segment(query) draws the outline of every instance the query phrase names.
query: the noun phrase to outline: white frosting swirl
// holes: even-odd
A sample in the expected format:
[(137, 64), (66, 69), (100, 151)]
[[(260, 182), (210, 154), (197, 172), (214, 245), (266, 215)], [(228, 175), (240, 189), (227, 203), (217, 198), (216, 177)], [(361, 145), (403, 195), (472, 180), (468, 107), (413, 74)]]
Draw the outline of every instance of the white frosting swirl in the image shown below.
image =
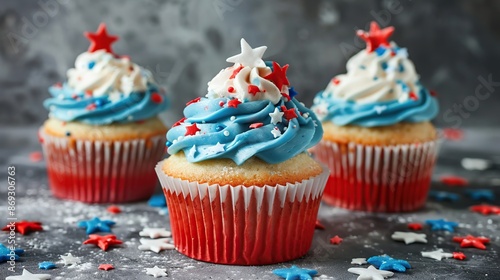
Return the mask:
[(354, 101), (361, 104), (385, 101), (398, 100), (402, 103), (409, 98), (410, 92), (417, 92), (420, 87), (417, 83), (419, 79), (419, 77), (415, 70), (414, 65), (407, 57), (406, 49), (397, 48), (396, 44), (391, 42), (391, 47), (385, 49), (385, 53), (369, 52), (363, 50), (351, 58), (347, 63), (347, 73), (336, 76), (329, 84), (323, 93), (339, 99)]
[[(272, 81), (263, 78), (268, 75), (273, 71), (268, 67), (255, 67), (243, 66), (238, 63), (233, 66), (222, 70), (208, 83), (208, 91), (207, 98), (236, 98), (242, 102), (261, 100), (269, 100), (274, 104), (278, 103), (282, 97), (282, 93), (288, 94), (288, 87), (284, 85), (281, 91)], [(249, 89), (250, 89), (249, 85), (253, 85), (259, 88), (258, 92), (254, 93), (250, 93)], [(235, 71), (240, 71), (236, 74), (234, 75)]]
[(69, 69), (67, 73), (69, 86), (80, 92), (91, 91), (94, 96), (125, 94), (126, 96), (135, 91), (146, 91), (148, 82), (155, 83), (152, 75), (148, 70), (144, 69), (136, 64), (131, 62), (129, 58), (125, 57), (118, 58), (104, 50), (99, 50), (94, 52), (84, 52), (77, 57), (75, 64), (75, 68)]

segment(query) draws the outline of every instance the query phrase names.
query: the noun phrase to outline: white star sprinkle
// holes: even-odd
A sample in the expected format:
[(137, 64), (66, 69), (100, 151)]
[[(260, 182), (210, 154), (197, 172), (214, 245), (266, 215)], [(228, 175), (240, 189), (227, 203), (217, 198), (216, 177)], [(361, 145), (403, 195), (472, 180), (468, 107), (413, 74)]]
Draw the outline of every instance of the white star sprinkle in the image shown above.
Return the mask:
[(394, 274), (393, 272), (381, 270), (376, 269), (374, 266), (371, 265), (367, 268), (350, 268), (349, 267), (348, 272), (355, 274), (357, 274), (360, 276), (356, 279), (358, 280), (382, 280), (389, 277), (393, 276)]
[(64, 265), (75, 265), (81, 262), (81, 261), (79, 257), (74, 257), (71, 253), (67, 253), (67, 255), (66, 256), (62, 255), (60, 257), (64, 263)]
[(277, 109), (276, 107), (274, 111), (275, 112), (269, 113), (269, 115), (271, 118), (271, 123), (275, 125), (276, 124), (280, 122), (282, 122), (282, 120), (284, 113), (279, 111), (278, 107)]
[(207, 152), (211, 154), (217, 154), (225, 151), (225, 144), (222, 144), (219, 142), (218, 141), (216, 145), (211, 147), (207, 149)]
[(376, 114), (381, 114), (382, 112), (383, 111), (387, 109), (387, 106), (384, 105), (380, 106), (378, 105), (374, 107), (374, 110), (378, 113)]
[(408, 58), (408, 53), (407, 48), (401, 48), (397, 51), (397, 55), (402, 57), (404, 58)]
[(281, 136), (282, 134), (280, 130), (278, 130), (280, 129), (276, 127), (272, 130), (271, 131), (272, 135), (273, 133), (274, 138), (277, 138)]
[(171, 249), (175, 249), (175, 247), (171, 242), (171, 238), (150, 239), (145, 239), (141, 238), (140, 241), (141, 245), (139, 245), (138, 249), (144, 251), (149, 250), (158, 253), (163, 250)]
[(422, 234), (411, 232), (407, 232), (395, 231), (391, 237), (394, 240), (400, 241), (404, 241), (406, 243), (404, 244), (409, 244), (417, 242), (422, 243), (427, 243), (426, 234)]
[(4, 279), (9, 280), (41, 280), (50, 279), (51, 277), (51, 275), (47, 274), (33, 274), (27, 270), (25, 269), (23, 269), (22, 275), (14, 276), (9, 276)]
[(158, 266), (154, 266), (153, 268), (146, 268), (146, 273), (147, 275), (151, 275), (156, 278), (163, 277), (163, 276), (167, 276), (166, 269), (159, 268)]
[(351, 264), (353, 264), (362, 265), (367, 263), (366, 258), (353, 258), (351, 262)]
[(139, 234), (140, 236), (153, 238), (166, 237), (171, 237), (171, 232), (167, 230), (164, 228), (144, 228)]
[(453, 254), (451, 253), (444, 253), (443, 249), (439, 249), (435, 251), (425, 252), (421, 252), (421, 255), (424, 257), (430, 258), (441, 261), (444, 258), (449, 258), (453, 257)]
[(189, 150), (188, 157), (193, 157), (193, 159), (197, 151), (196, 145), (192, 145), (194, 146)]
[(267, 48), (266, 46), (263, 46), (252, 49), (250, 45), (246, 41), (243, 37), (240, 42), (241, 46), (241, 53), (237, 55), (230, 57), (226, 60), (227, 62), (238, 63), (242, 64), (243, 66), (254, 67), (266, 67), (265, 63), (262, 59), (262, 57)]

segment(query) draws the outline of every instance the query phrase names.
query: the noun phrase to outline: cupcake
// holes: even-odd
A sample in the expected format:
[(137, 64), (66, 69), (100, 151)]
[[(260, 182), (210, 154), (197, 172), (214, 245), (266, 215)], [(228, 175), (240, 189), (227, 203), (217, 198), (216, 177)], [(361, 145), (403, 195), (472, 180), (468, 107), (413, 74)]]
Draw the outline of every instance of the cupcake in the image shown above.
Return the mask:
[(52, 97), (44, 101), (44, 106), (50, 110), (49, 118), (38, 131), (46, 159), (50, 189), (55, 197), (90, 203), (117, 203), (147, 199), (154, 191), (157, 182), (154, 167), (164, 154), (164, 148), (166, 128), (157, 115), (166, 108), (168, 102), (165, 94), (155, 82), (150, 72), (134, 63), (128, 57), (115, 55), (111, 49), (111, 44), (119, 38), (107, 34), (105, 25), (101, 24), (95, 34), (85, 33), (91, 42), (89, 49), (77, 57), (75, 67), (67, 71), (67, 81), (53, 85), (49, 90)]
[(156, 170), (165, 194), (170, 214), (171, 227), (176, 249), (191, 258), (219, 264), (256, 265), (276, 263), (291, 260), (306, 254), (310, 247), (321, 197), (329, 172), (309, 156), (307, 150), (319, 142), (323, 132), (315, 114), (294, 98), (296, 94), (286, 76), (288, 65), (282, 66), (275, 62), (265, 63), (261, 58), (267, 47), (251, 48), (243, 38), (241, 44), (241, 54), (228, 58), (234, 65), (222, 70), (208, 84), (208, 95), (190, 101), (184, 111), (184, 118), (172, 126), (167, 135), (168, 152), (171, 156), (157, 165)]
[(437, 131), (430, 122), (438, 113), (438, 103), (433, 93), (429, 91), (422, 85), (405, 48), (400, 48), (393, 42), (389, 43), (388, 39), (394, 30), (393, 26), (382, 29), (373, 21), (369, 32), (358, 31), (357, 35), (366, 41), (366, 48), (355, 55), (347, 62), (347, 73), (336, 76), (330, 81), (325, 90), (317, 94), (312, 108), (322, 122), (324, 130), (323, 139), (314, 150), (315, 158), (329, 166), (331, 173), (322, 199), (329, 204), (349, 209), (379, 212), (390, 212), (413, 211), (423, 206), (426, 200), (436, 155)]

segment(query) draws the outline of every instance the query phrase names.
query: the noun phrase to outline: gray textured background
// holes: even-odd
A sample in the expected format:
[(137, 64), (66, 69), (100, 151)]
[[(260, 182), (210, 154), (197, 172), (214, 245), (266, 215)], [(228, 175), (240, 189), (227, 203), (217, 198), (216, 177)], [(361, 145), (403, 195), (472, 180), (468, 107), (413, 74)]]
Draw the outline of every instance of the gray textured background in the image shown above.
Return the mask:
[[(156, 78), (168, 91), (173, 103), (170, 111), (163, 116), (168, 125), (180, 118), (183, 105), (187, 100), (206, 93), (206, 83), (222, 68), (227, 66), (225, 58), (239, 52), (239, 39), (244, 36), (252, 46), (268, 45), (267, 58), (290, 64), (289, 79), (299, 92), (306, 105), (310, 105), (314, 94), (325, 87), (331, 76), (345, 71), (345, 60), (364, 45), (355, 38), (354, 29), (365, 28), (370, 21), (375, 19), (383, 26), (394, 25), (397, 29), (393, 38), (400, 46), (407, 47), (424, 84), (439, 93), (441, 112), (436, 121), (439, 126), (500, 126), (497, 110), (500, 101), (499, 86), (490, 87), (490, 97), (474, 104), (474, 92), (481, 84), (478, 77), (500, 81), (500, 27), (500, 1), (479, 0), (419, 1), (402, 0), (384, 1), (297, 1), (254, 1), (232, 0), (200, 1), (157, 1), (151, 0), (129, 1), (15, 0), (3, 0), (0, 5), (0, 96), (0, 125), (39, 125), (48, 115), (41, 102), (48, 97), (47, 86), (65, 79), (66, 70), (73, 66), (76, 56), (87, 49), (88, 41), (82, 35), (83, 31), (95, 31), (100, 21), (107, 22), (109, 33), (121, 35), (121, 40), (113, 46), (117, 53), (131, 55), (133, 61), (152, 70)], [(442, 114), (465, 102), (471, 104), (461, 113), (449, 111), (447, 118)]]

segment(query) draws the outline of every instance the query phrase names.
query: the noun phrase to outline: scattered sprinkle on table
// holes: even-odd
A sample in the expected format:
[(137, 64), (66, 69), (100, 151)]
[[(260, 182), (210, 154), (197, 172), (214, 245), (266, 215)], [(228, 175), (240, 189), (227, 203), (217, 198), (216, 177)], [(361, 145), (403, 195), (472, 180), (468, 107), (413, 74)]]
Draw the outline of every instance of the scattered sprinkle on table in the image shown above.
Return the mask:
[(47, 274), (34, 274), (25, 269), (23, 269), (22, 275), (14, 276), (9, 276), (4, 279), (9, 280), (43, 280), (50, 279), (51, 277), (51, 275)]
[(375, 256), (368, 258), (367, 262), (372, 265), (381, 270), (388, 270), (400, 272), (406, 272), (406, 269), (410, 269), (411, 267), (408, 261), (393, 258), (388, 255), (382, 255), (380, 256)]
[(141, 250), (145, 251), (147, 250), (152, 251), (156, 253), (158, 253), (163, 250), (174, 249), (176, 248), (173, 244), (171, 239), (169, 238), (151, 239), (147, 239), (141, 238), (140, 241), (141, 245), (139, 245), (138, 249)]
[(35, 221), (22, 221), (18, 222), (12, 222), (1, 229), (4, 231), (9, 231), (13, 230), (16, 232), (18, 232), (23, 235), (30, 233), (30, 232), (41, 231), (43, 230), (42, 225), (42, 223)]
[(158, 266), (154, 266), (153, 268), (146, 268), (146, 273), (147, 275), (151, 275), (156, 278), (163, 277), (163, 276), (167, 276), (166, 269), (159, 268)]
[(458, 236), (451, 239), (455, 242), (460, 243), (460, 246), (464, 248), (471, 247), (472, 247), (479, 249), (484, 250), (486, 249), (486, 245), (484, 245), (490, 243), (490, 239), (485, 237), (477, 237), (470, 235), (466, 235), (468, 236), (460, 237)]
[(91, 234), (97, 232), (111, 232), (111, 228), (115, 223), (114, 221), (108, 220), (101, 220), (100, 218), (96, 217), (90, 220), (86, 220), (78, 222), (78, 227), (83, 228), (85, 228), (87, 234)]
[(450, 221), (447, 221), (443, 219), (438, 219), (434, 220), (426, 220), (426, 224), (430, 225), (431, 226), (431, 230), (436, 231), (441, 230), (445, 231), (454, 232), (454, 230), (458, 225), (458, 223)]
[(123, 243), (123, 241), (119, 240), (116, 236), (111, 234), (102, 236), (97, 234), (91, 234), (88, 239), (83, 242), (83, 244), (90, 244), (95, 245), (100, 248), (104, 251), (108, 250), (110, 246), (119, 245)]
[(378, 280), (390, 277), (394, 275), (394, 273), (389, 271), (379, 270), (374, 267), (374, 266), (371, 265), (367, 268), (350, 268), (349, 267), (348, 272), (359, 275), (357, 279), (358, 280)]
[(427, 243), (426, 234), (423, 234), (411, 232), (405, 232), (397, 231), (392, 234), (391, 238), (394, 240), (399, 241), (403, 241), (406, 245), (411, 244), (416, 242), (421, 243)]
[(452, 258), (453, 256), (453, 254), (449, 253), (445, 253), (443, 249), (438, 249), (434, 251), (431, 251), (421, 252), (421, 255), (424, 257), (431, 258), (440, 261), (444, 258)]
[(39, 269), (42, 269), (47, 270), (56, 268), (56, 267), (55, 263), (48, 261), (43, 261), (45, 262), (40, 262), (38, 265)]
[(335, 237), (330, 238), (330, 243), (334, 245), (339, 245), (341, 242), (342, 244), (343, 238), (341, 238), (337, 235), (333, 236)]
[(164, 228), (144, 228), (140, 233), (139, 231), (139, 235), (143, 237), (149, 237), (155, 239), (155, 238), (164, 237), (171, 237), (171, 232)]
[(281, 277), (286, 279), (287, 280), (291, 280), (296, 279), (305, 280), (312, 279), (312, 276), (314, 276), (318, 273), (317, 271), (312, 269), (302, 268), (293, 265), (289, 268), (285, 268), (277, 269), (273, 270), (273, 274), (274, 274)]
[(100, 264), (98, 268), (100, 270), (104, 270), (106, 271), (114, 269), (114, 266), (111, 264)]

